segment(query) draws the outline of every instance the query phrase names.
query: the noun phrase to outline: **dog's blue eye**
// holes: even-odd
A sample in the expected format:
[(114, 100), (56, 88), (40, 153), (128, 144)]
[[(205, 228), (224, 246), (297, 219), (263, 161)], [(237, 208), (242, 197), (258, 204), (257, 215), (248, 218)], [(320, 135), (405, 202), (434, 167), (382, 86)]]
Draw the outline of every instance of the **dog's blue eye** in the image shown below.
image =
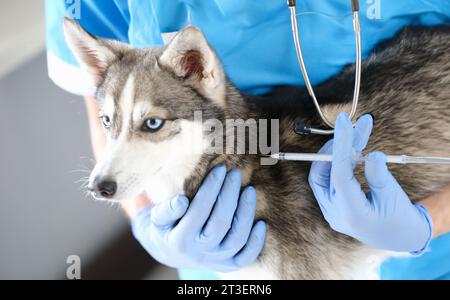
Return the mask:
[(107, 116), (103, 116), (101, 117), (102, 123), (105, 129), (109, 129), (111, 126), (111, 121), (109, 117)]
[(165, 121), (161, 119), (149, 119), (144, 122), (143, 131), (155, 132), (162, 128), (164, 124)]

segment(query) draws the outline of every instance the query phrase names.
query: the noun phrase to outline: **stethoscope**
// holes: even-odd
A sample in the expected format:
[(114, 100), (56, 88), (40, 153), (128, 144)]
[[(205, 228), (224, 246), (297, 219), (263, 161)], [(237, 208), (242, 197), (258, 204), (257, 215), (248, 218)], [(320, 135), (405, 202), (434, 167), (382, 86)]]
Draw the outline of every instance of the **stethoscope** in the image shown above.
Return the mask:
[[(288, 0), (288, 4), (291, 14), (292, 29), (296, 51), (299, 63), (304, 80), (309, 93), (320, 116), (325, 125), (331, 128), (329, 130), (313, 128), (302, 121), (297, 122), (295, 128), (295, 133), (305, 135), (311, 134), (326, 135), (330, 135), (334, 133), (334, 125), (323, 113), (318, 102), (311, 84), (305, 65), (301, 49), (298, 29), (296, 9), (296, 0)], [(360, 88), (361, 78), (362, 59), (361, 48), (360, 22), (359, 15), (359, 0), (351, 0), (356, 44), (356, 69), (354, 93), (350, 118), (352, 119), (355, 117), (358, 104)], [(387, 162), (399, 164), (441, 164), (450, 165), (450, 157), (421, 157), (402, 155), (387, 155)], [(327, 154), (305, 153), (281, 153), (270, 154), (270, 157), (276, 160), (305, 161), (323, 161), (332, 162), (334, 156)], [(353, 159), (355, 164), (364, 162), (364, 158), (355, 156)]]
[[(296, 0), (288, 0), (288, 4), (291, 14), (291, 18), (292, 30), (296, 52), (302, 74), (308, 91), (311, 97), (319, 115), (325, 125), (332, 129), (321, 129), (313, 128), (309, 125), (301, 121), (296, 124), (295, 132), (304, 135), (311, 134), (326, 135), (330, 135), (334, 133), (334, 123), (327, 118), (322, 111), (317, 99), (308, 74), (303, 57), (299, 35), (298, 25), (297, 21), (296, 4)], [(359, 0), (351, 0), (356, 46), (356, 66), (355, 83), (352, 107), (350, 115), (351, 120), (355, 117), (358, 104), (361, 80), (362, 59), (360, 23), (359, 12)]]

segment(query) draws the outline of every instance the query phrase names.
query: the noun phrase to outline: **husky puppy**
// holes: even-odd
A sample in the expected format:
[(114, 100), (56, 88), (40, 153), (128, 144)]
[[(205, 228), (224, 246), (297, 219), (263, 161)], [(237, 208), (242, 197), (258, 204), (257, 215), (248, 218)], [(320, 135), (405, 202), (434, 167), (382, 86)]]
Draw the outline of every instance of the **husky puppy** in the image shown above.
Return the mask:
[[(68, 44), (81, 65), (91, 77), (97, 89), (96, 97), (102, 104), (101, 116), (108, 136), (107, 150), (91, 174), (90, 185), (96, 192), (97, 197), (115, 201), (135, 196), (144, 191), (155, 202), (166, 201), (176, 195), (183, 194), (192, 197), (211, 168), (220, 163), (243, 170), (243, 186), (252, 185), (257, 189), (257, 218), (267, 220), (268, 229), (264, 250), (253, 267), (240, 271), (241, 278), (316, 279), (374, 278), (377, 265), (390, 253), (368, 248), (354, 239), (333, 231), (324, 219), (308, 183), (310, 163), (282, 161), (274, 165), (261, 165), (260, 155), (214, 154), (188, 150), (195, 142), (208, 148), (210, 141), (204, 134), (202, 140), (194, 139), (204, 133), (204, 127), (194, 119), (194, 113), (201, 111), (204, 119), (215, 119), (224, 122), (229, 119), (280, 119), (279, 146), (282, 152), (317, 152), (330, 137), (316, 136), (300, 136), (294, 133), (295, 123), (299, 118), (317, 127), (322, 125), (305, 89), (293, 87), (280, 87), (269, 95), (259, 97), (242, 94), (228, 81), (218, 57), (199, 29), (188, 27), (179, 32), (168, 46), (138, 49), (113, 41), (95, 38), (74, 22), (66, 19), (64, 28)], [(450, 27), (408, 28), (378, 48), (363, 66), (362, 87), (358, 115), (371, 111), (376, 118), (373, 133), (366, 151), (380, 150), (388, 154), (405, 154), (423, 156), (450, 156)], [(450, 181), (450, 167), (436, 165), (403, 165), (390, 168), (412, 200), (416, 201), (446, 186)], [(339, 111), (350, 111), (354, 80), (354, 66), (349, 66), (338, 76), (316, 87), (317, 94), (328, 118), (334, 120)], [(363, 182), (362, 171), (357, 169), (357, 177)], [(231, 274), (232, 278), (238, 278), (238, 274)]]

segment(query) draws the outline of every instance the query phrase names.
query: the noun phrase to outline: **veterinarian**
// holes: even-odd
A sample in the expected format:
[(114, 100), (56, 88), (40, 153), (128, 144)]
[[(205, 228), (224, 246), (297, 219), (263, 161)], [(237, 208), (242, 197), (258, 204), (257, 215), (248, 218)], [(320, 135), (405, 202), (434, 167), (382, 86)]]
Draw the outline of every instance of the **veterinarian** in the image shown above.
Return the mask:
[[(303, 85), (293, 44), (289, 14), (285, 0), (213, 0), (209, 1), (193, 0), (137, 0), (133, 1), (119, 0), (104, 2), (89, 0), (49, 0), (47, 4), (47, 39), (49, 76), (55, 83), (69, 92), (84, 96), (89, 119), (95, 156), (101, 155), (105, 139), (98, 117), (99, 108), (93, 96), (94, 91), (65, 44), (62, 29), (63, 16), (75, 18), (92, 34), (125, 42), (137, 47), (161, 45), (168, 41), (173, 33), (191, 23), (201, 28), (220, 57), (231, 80), (244, 92), (258, 94), (267, 92), (275, 85)], [(314, 163), (311, 170), (310, 183), (316, 197), (330, 226), (371, 246), (396, 251), (411, 252), (415, 257), (390, 260), (383, 265), (381, 273), (383, 279), (450, 279), (450, 187), (425, 199), (418, 205), (413, 205), (386, 167), (383, 153), (370, 154), (366, 166), (366, 176), (372, 192), (366, 196), (353, 178), (349, 154), (361, 134), (353, 129), (347, 116), (343, 114), (337, 120), (335, 139), (326, 144), (321, 151), (332, 153), (336, 159), (333, 163)], [(213, 272), (195, 270), (227, 271), (236, 270), (252, 263), (261, 251), (265, 237), (265, 223), (260, 221), (253, 225), (256, 199), (255, 191), (250, 187), (239, 196), (240, 174), (235, 171), (226, 174), (225, 168), (215, 168), (207, 178), (190, 206), (186, 198), (176, 198), (168, 205), (154, 207), (143, 197), (128, 200), (123, 206), (132, 220), (134, 234), (148, 252), (161, 263), (180, 269), (180, 276), (185, 279), (201, 279), (216, 278)], [(304, 55), (312, 83), (317, 84), (339, 73), (343, 67), (354, 62), (354, 39), (350, 6), (350, 1), (305, 0), (298, 3), (300, 12), (317, 12), (321, 14), (306, 14), (299, 16)], [(367, 57), (379, 42), (392, 37), (402, 28), (411, 25), (431, 26), (450, 22), (450, 2), (445, 0), (360, 0), (363, 56)], [(214, 242), (204, 231), (201, 239), (183, 240), (184, 236), (199, 236), (201, 226), (186, 226), (186, 232), (178, 237), (185, 248), (175, 249), (163, 239), (180, 219), (187, 224), (208, 221), (207, 230), (215, 234)], [(327, 180), (332, 173), (342, 180), (333, 183)], [(370, 130), (372, 123), (370, 119), (362, 130)], [(204, 208), (213, 208), (211, 214), (204, 216)], [(217, 247), (223, 239), (225, 249)], [(331, 188), (336, 192), (331, 197), (328, 192)], [(346, 199), (354, 199), (350, 206)]]

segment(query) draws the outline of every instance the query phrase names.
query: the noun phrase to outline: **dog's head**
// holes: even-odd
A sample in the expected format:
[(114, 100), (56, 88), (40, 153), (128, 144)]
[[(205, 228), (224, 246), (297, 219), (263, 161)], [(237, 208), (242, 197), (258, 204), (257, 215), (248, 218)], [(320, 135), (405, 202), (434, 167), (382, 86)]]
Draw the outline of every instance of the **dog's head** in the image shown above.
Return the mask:
[(64, 26), (67, 43), (81, 66), (89, 75), (97, 89), (97, 97), (101, 104), (100, 118), (107, 136), (107, 144), (106, 149), (90, 176), (89, 187), (95, 197), (114, 201), (134, 196), (143, 191), (155, 176), (162, 176), (175, 172), (183, 172), (188, 175), (192, 172), (201, 157), (197, 147), (190, 147), (200, 142), (196, 138), (202, 134), (202, 125), (194, 121), (194, 112), (200, 110), (209, 112), (213, 116), (224, 110), (227, 84), (223, 69), (216, 54), (209, 45), (201, 31), (191, 26), (179, 32), (168, 46), (142, 49), (136, 49), (118, 42), (97, 38), (89, 34), (74, 21), (66, 20)]

